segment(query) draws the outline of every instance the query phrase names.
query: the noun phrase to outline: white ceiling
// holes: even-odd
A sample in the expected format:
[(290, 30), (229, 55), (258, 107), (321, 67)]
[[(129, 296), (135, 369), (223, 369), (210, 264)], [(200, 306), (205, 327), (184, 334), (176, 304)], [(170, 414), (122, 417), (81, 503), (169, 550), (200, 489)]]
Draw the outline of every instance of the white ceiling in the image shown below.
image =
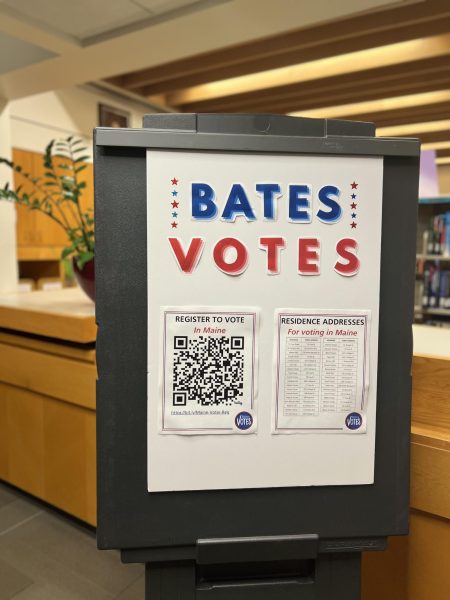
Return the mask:
[(21, 17), (27, 21), (43, 26), (50, 30), (76, 39), (81, 42), (92, 41), (99, 36), (112, 32), (117, 32), (126, 27), (143, 24), (148, 25), (149, 20), (157, 18), (158, 22), (163, 15), (171, 16), (176, 11), (189, 9), (196, 11), (214, 3), (218, 0), (77, 0), (73, 1), (65, 0), (0, 0), (0, 4), (8, 13)]
[(55, 53), (28, 42), (19, 39), (0, 31), (0, 74), (31, 65), (51, 57), (55, 56)]

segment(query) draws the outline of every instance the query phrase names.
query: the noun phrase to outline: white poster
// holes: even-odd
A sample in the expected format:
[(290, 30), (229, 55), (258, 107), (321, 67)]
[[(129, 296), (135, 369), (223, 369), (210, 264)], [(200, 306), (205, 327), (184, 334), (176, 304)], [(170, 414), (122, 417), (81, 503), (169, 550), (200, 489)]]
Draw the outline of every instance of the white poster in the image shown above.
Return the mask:
[[(191, 151), (147, 150), (148, 379), (148, 491), (223, 489), (266, 487), (369, 484), (373, 482), (376, 413), (383, 158), (376, 157), (326, 156)], [(310, 313), (367, 316), (366, 325), (355, 328), (357, 342), (340, 344), (334, 324), (316, 325), (318, 330), (328, 327), (316, 348), (294, 340), (282, 324), (278, 343), (276, 317), (283, 308), (296, 316)], [(218, 338), (244, 338), (244, 371), (226, 365), (228, 346), (218, 351)], [(246, 315), (243, 323), (227, 324), (225, 333), (214, 333), (204, 327), (223, 329), (220, 323), (177, 321), (176, 316), (226, 316), (236, 312)], [(275, 383), (274, 353), (278, 350), (296, 379), (294, 397), (287, 398), (292, 380)], [(318, 393), (320, 397), (317, 414), (306, 415), (307, 402), (314, 402)], [(278, 423), (274, 422), (276, 406), (285, 411)], [(255, 354), (249, 355), (250, 338), (255, 340)], [(322, 358), (318, 369), (314, 366), (320, 346)], [(243, 384), (242, 397), (232, 391)], [(316, 390), (307, 400), (307, 386)], [(367, 328), (364, 344), (359, 330)], [(333, 377), (339, 380), (335, 397)], [(361, 348), (365, 344), (365, 361), (361, 357)], [(304, 380), (305, 366), (312, 370)], [(255, 312), (257, 326), (250, 325)], [(320, 430), (309, 426), (318, 422)]]
[(256, 432), (257, 337), (258, 310), (220, 307), (163, 307), (161, 316), (162, 346), (160, 376), (160, 432), (170, 434), (243, 434)]
[(366, 402), (369, 385), (369, 345), (370, 311), (354, 311), (332, 310), (323, 311), (290, 309), (281, 309), (276, 312), (275, 325), (274, 358), (273, 433), (366, 433)]

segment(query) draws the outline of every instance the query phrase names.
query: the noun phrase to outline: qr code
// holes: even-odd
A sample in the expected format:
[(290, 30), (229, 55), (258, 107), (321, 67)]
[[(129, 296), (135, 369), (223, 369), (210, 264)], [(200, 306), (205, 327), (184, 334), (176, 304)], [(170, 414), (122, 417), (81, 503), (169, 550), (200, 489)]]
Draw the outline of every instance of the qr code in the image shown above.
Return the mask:
[(194, 402), (203, 406), (229, 406), (243, 403), (244, 371), (244, 337), (238, 336), (232, 336), (210, 337), (200, 336), (193, 338), (186, 336), (174, 336), (173, 345), (173, 406), (186, 406), (188, 402)]

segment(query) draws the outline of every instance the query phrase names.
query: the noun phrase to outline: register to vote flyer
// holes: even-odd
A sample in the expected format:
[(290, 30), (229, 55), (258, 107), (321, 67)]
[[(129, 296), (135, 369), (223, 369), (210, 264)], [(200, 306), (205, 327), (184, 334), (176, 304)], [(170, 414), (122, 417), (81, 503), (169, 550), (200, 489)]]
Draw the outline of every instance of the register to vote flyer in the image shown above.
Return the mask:
[(161, 307), (162, 344), (160, 378), (161, 394), (160, 433), (193, 434), (248, 434), (257, 432), (256, 405), (258, 308), (217, 307)]
[(366, 433), (366, 401), (369, 382), (369, 349), (370, 311), (346, 311), (338, 310), (304, 311), (296, 309), (281, 309), (276, 311), (275, 319), (274, 392), (273, 433)]

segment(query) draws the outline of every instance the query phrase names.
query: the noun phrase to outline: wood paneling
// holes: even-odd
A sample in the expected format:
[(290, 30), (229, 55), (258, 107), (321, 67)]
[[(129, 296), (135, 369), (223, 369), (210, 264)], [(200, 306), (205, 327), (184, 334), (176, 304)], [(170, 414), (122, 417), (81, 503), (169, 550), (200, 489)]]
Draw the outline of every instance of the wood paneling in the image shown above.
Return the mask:
[[(63, 246), (37, 246), (31, 245), (29, 246), (18, 246), (17, 251), (17, 259), (20, 261), (59, 261), (61, 257), (61, 253), (63, 249)], [(18, 207), (21, 211), (22, 208)]]
[(410, 533), (406, 538), (390, 539), (388, 551), (381, 553), (367, 553), (363, 560), (363, 600), (447, 600), (450, 587), (450, 458), (450, 422), (449, 417), (450, 359), (422, 356), (413, 356), (413, 387), (411, 453), (411, 498)]
[(450, 588), (450, 570), (449, 566), (450, 540), (450, 523), (446, 520), (434, 517), (428, 514), (412, 511), (410, 523), (409, 566), (409, 595), (408, 600), (448, 600)]
[(410, 504), (412, 508), (428, 512), (434, 515), (450, 519), (450, 431), (446, 447), (434, 444), (433, 438), (429, 438), (429, 444), (411, 443), (411, 497)]
[[(17, 244), (19, 248), (36, 248), (36, 256), (29, 256), (31, 250), (28, 250), (27, 259), (39, 260), (43, 257), (38, 249), (43, 248), (46, 255), (57, 253), (59, 258), (62, 248), (68, 244), (67, 236), (64, 230), (47, 216), (20, 206), (17, 209)], [(22, 166), (23, 170), (35, 178), (43, 178), (46, 170), (43, 165), (43, 154), (21, 149), (13, 148), (13, 161)], [(85, 209), (93, 207), (93, 167), (92, 163), (87, 163), (87, 168), (79, 173), (79, 180), (86, 182), (86, 187), (83, 191), (82, 205)], [(15, 188), (22, 184), (24, 192), (31, 193), (33, 186), (24, 180), (20, 173), (14, 172), (14, 182)], [(69, 223), (73, 224), (73, 219), (66, 207)]]
[(5, 394), (2, 393), (0, 388), (0, 479), (8, 479), (8, 434), (7, 411), (7, 400)]
[(44, 401), (44, 418), (43, 431), (45, 454), (45, 500), (90, 523), (95, 524), (96, 514), (95, 509), (96, 505), (95, 488), (96, 474), (95, 431), (93, 426), (95, 422), (95, 412), (49, 399)]
[(410, 600), (408, 597), (408, 583), (406, 575), (408, 570), (408, 554), (409, 536), (397, 536), (388, 539), (388, 548), (383, 552), (367, 552), (362, 554), (362, 591), (361, 596), (362, 600)]
[(96, 519), (95, 509), (96, 497), (95, 411), (82, 408), (0, 382), (0, 415), (5, 416), (5, 421), (0, 421), (0, 429), (6, 450), (3, 454), (3, 469), (0, 462), (0, 478), (93, 525)]
[(413, 360), (413, 380), (412, 419), (413, 423), (420, 423), (424, 425), (444, 427), (450, 429), (450, 404), (449, 400), (450, 384), (450, 359), (442, 358), (443, 359), (423, 356), (415, 356)]
[(90, 363), (95, 363), (95, 350), (93, 345), (70, 344), (62, 344), (45, 339), (37, 339), (33, 337), (29, 337), (12, 333), (8, 333), (0, 330), (0, 344), (5, 344), (36, 351), (61, 357), (65, 357)]
[(0, 343), (0, 381), (25, 389), (33, 391), (63, 400), (67, 402), (93, 409), (95, 408), (95, 386), (96, 370), (95, 365), (49, 354)]
[[(96, 519), (96, 467), (95, 394), (96, 369), (94, 344), (86, 345), (62, 342), (0, 331), (0, 478), (93, 525)], [(48, 312), (54, 292), (43, 293), (47, 300)], [(72, 290), (64, 290), (63, 295), (72, 294)]]
[(40, 498), (44, 498), (44, 441), (43, 420), (44, 398), (5, 384), (0, 381), (0, 394), (1, 402), (5, 404), (7, 429), (6, 437), (7, 441), (7, 475), (6, 480), (16, 486)]

